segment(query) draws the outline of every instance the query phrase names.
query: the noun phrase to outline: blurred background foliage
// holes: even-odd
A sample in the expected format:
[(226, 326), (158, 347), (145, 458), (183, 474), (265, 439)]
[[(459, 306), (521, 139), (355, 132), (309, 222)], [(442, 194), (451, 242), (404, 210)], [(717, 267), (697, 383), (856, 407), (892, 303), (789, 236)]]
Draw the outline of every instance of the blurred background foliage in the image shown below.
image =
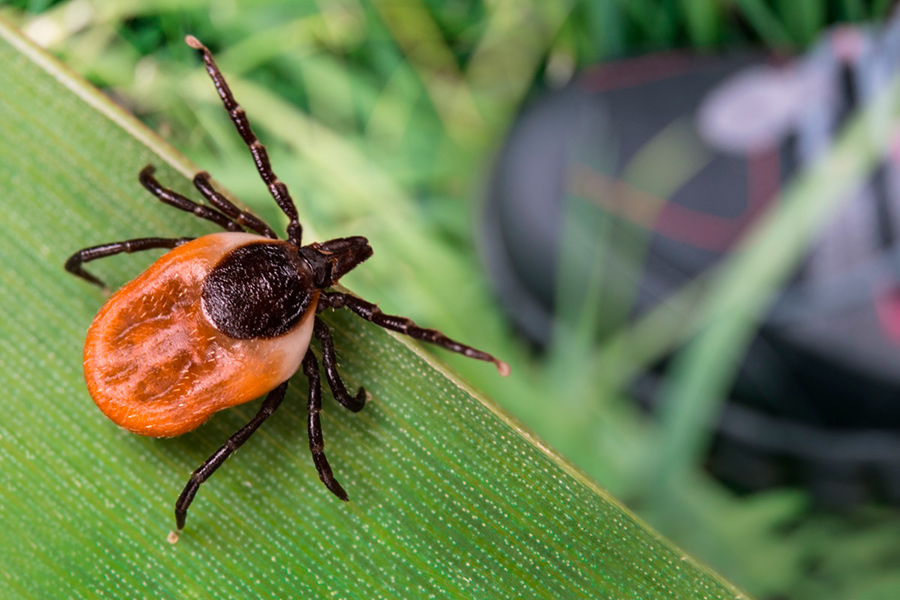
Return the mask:
[[(667, 48), (721, 49), (759, 47), (799, 53), (831, 23), (881, 20), (890, 8), (890, 0), (449, 0), (233, 0), (219, 3), (206, 0), (24, 0), (3, 3), (3, 12), (28, 35), (133, 112), (265, 218), (281, 220), (192, 52), (181, 41), (190, 32), (210, 46), (270, 152), (276, 171), (291, 188), (311, 240), (363, 233), (372, 241), (376, 256), (343, 282), (358, 294), (501, 356), (513, 365), (513, 376), (502, 382), (491, 369), (441, 354), (455, 368), (673, 540), (758, 597), (809, 599), (895, 597), (900, 589), (900, 519), (888, 508), (869, 507), (838, 516), (816, 509), (802, 489), (739, 496), (707, 476), (700, 463), (659, 483), (651, 475), (659, 463), (661, 426), (647, 419), (632, 403), (619, 362), (597, 359), (618, 353), (621, 336), (600, 343), (589, 332), (561, 334), (546, 352), (536, 352), (513, 332), (494, 301), (477, 252), (477, 220), (492, 160), (519, 109), (536, 93), (565, 84), (579, 67)], [(639, 334), (656, 344), (646, 360), (673, 347), (677, 341), (644, 325)], [(702, 432), (691, 443), (702, 449), (709, 441)], [(708, 294), (730, 280), (711, 281)], [(565, 316), (577, 323), (584, 315)]]

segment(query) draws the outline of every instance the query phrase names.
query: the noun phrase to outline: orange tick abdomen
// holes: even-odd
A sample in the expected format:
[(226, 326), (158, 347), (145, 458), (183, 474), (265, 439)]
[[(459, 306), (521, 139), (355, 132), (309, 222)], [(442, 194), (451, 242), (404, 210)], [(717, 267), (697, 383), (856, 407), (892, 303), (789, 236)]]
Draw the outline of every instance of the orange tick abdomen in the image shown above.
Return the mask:
[(282, 336), (266, 339), (235, 339), (219, 331), (205, 314), (202, 303), (203, 286), (210, 271), (232, 250), (251, 243), (284, 243), (245, 233), (220, 233), (205, 236), (174, 249), (163, 256), (147, 270), (114, 294), (96, 316), (88, 332), (84, 353), (84, 371), (90, 394), (103, 413), (118, 425), (139, 434), (156, 437), (174, 436), (193, 430), (219, 410), (259, 398), (289, 378), (298, 368), (306, 352), (311, 335), (316, 303), (314, 299), (298, 324)]

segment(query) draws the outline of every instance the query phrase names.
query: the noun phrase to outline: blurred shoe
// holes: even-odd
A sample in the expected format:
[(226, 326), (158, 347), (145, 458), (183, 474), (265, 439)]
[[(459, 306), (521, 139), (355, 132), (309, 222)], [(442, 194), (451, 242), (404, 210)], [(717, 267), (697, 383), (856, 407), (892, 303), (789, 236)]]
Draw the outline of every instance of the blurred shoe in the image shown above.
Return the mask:
[[(703, 57), (672, 53), (624, 61), (582, 72), (567, 88), (547, 94), (522, 113), (497, 159), (485, 210), (483, 247), (497, 292), (516, 325), (539, 346), (551, 340), (560, 281), (587, 282), (596, 274), (598, 243), (603, 246), (604, 309), (619, 302), (624, 308), (605, 325), (607, 332), (644, 313), (724, 257), (774, 201), (789, 177), (827, 150), (848, 116), (887, 86), (900, 67), (900, 23), (881, 30), (844, 27), (831, 32), (806, 56), (790, 62), (767, 55)], [(752, 490), (799, 482), (807, 484), (823, 504), (840, 508), (878, 497), (900, 504), (900, 427), (900, 168), (900, 138), (895, 149), (865, 183), (842, 202), (838, 215), (819, 236), (790, 283), (782, 290), (743, 363), (721, 418), (709, 467), (739, 489)], [(652, 406), (663, 371), (646, 373), (634, 384), (637, 397)], [(586, 294), (577, 284), (566, 293)]]

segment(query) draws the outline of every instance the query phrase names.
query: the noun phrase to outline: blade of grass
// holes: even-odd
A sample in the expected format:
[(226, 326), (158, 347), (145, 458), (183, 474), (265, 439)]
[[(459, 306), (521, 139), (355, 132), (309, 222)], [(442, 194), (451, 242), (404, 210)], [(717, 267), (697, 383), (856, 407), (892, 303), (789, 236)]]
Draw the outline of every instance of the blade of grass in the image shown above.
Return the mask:
[[(180, 218), (143, 193), (134, 175), (148, 161), (161, 166), (159, 178), (186, 192), (193, 167), (153, 134), (0, 22), (0, 102), (5, 120), (0, 148), (0, 181), (5, 230), (0, 240), (0, 318), (6, 326), (0, 342), (0, 376), (6, 412), (0, 424), (0, 462), (5, 484), (0, 488), (0, 580), (19, 597), (267, 597), (491, 597), (742, 598), (737, 590), (658, 537), (573, 468), (414, 345), (346, 315), (332, 316), (344, 374), (351, 384), (366, 383), (376, 400), (358, 416), (328, 406), (324, 429), (332, 462), (354, 501), (339, 503), (318, 483), (303, 442), (302, 385), (291, 386), (286, 407), (199, 493), (188, 529), (177, 546), (166, 544), (173, 500), (191, 469), (250, 416), (252, 406), (227, 411), (194, 433), (171, 440), (149, 440), (116, 429), (91, 405), (80, 374), (80, 347), (86, 327), (102, 299), (101, 294), (62, 272), (65, 256), (83, 245), (144, 235), (196, 235), (210, 230), (184, 214)], [(121, 284), (150, 260), (147, 255), (111, 258), (97, 270), (114, 285)]]
[(800, 45), (806, 46), (812, 43), (821, 30), (825, 23), (825, 11), (827, 7), (819, 0), (778, 0), (775, 5), (780, 15), (781, 19), (792, 34), (793, 38), (798, 41)]
[(712, 48), (718, 41), (720, 33), (719, 29), (721, 21), (720, 8), (720, 3), (713, 0), (682, 0), (679, 4), (684, 14), (684, 18), (693, 45), (702, 48)]
[(415, 69), (437, 112), (445, 124), (445, 130), (450, 137), (460, 138), (461, 144), (473, 136), (479, 136), (485, 128), (484, 120), (477, 110), (471, 91), (467, 85), (452, 53), (426, 6), (420, 1), (410, 0), (400, 3), (390, 0), (375, 3), (379, 14), (397, 42), (402, 46), (408, 61)]
[(491, 4), (486, 28), (466, 65), (465, 76), (470, 88), (480, 90), (478, 105), (485, 117), (485, 122), (496, 129), (483, 132), (480, 140), (493, 141), (498, 127), (505, 127), (526, 94), (544, 57), (546, 49), (573, 9), (574, 0), (545, 3), (532, 3), (522, 0)]
[(747, 21), (765, 43), (770, 48), (788, 47), (797, 44), (779, 18), (763, 0), (737, 0), (737, 4), (740, 8), (742, 17)]

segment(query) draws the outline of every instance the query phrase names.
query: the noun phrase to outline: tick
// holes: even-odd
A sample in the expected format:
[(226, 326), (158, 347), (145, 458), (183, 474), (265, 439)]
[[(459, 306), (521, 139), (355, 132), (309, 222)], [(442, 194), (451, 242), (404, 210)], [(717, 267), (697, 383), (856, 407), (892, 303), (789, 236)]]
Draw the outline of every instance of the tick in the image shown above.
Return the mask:
[(158, 183), (152, 166), (144, 167), (138, 179), (158, 200), (218, 225), (226, 231), (195, 238), (140, 238), (93, 246), (74, 253), (64, 266), (71, 273), (103, 288), (103, 282), (82, 267), (84, 263), (117, 254), (161, 248), (170, 250), (135, 279), (113, 294), (95, 317), (88, 331), (84, 352), (84, 373), (90, 395), (103, 413), (117, 425), (140, 435), (169, 438), (194, 430), (219, 410), (265, 397), (256, 415), (194, 471), (175, 504), (176, 530), (169, 537), (173, 543), (184, 528), (188, 510), (201, 484), (274, 413), (284, 399), (289, 379), (301, 368), (309, 381), (308, 412), (309, 448), (320, 479), (335, 496), (345, 501), (349, 498), (334, 476), (326, 456), (320, 419), (321, 391), (319, 363), (309, 344), (314, 336), (320, 344), (325, 378), (337, 402), (355, 413), (364, 407), (368, 393), (361, 387), (351, 395), (340, 377), (330, 329), (317, 315), (327, 309), (347, 309), (374, 324), (473, 358), (493, 363), (505, 377), (510, 366), (491, 355), (455, 341), (436, 330), (420, 327), (408, 318), (383, 314), (376, 305), (333, 288), (340, 278), (373, 254), (366, 237), (355, 236), (304, 245), (297, 211), (288, 190), (273, 172), (266, 150), (253, 131), (244, 110), (239, 106), (207, 47), (190, 35), (185, 42), (198, 52), (235, 127), (249, 149), (261, 178), (288, 221), (285, 240), (280, 239), (270, 226), (248, 211), (243, 211), (214, 189), (206, 172), (197, 173), (192, 183), (211, 206), (201, 205)]

